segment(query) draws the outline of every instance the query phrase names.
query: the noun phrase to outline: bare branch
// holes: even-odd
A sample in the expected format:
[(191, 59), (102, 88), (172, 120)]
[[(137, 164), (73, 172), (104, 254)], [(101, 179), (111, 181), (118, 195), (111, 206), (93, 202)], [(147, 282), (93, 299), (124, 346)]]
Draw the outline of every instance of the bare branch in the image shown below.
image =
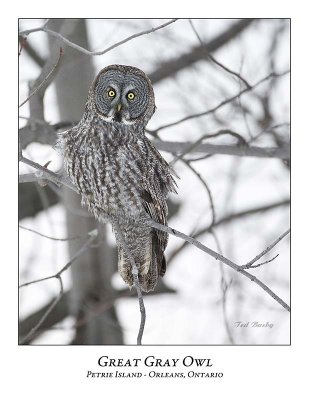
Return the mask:
[[(287, 146), (279, 148), (275, 147), (268, 147), (229, 145), (217, 145), (205, 143), (201, 143), (195, 147), (195, 142), (193, 148), (191, 148), (190, 153), (199, 153), (216, 154), (238, 156), (244, 157), (273, 158), (277, 158), (286, 160), (290, 160), (290, 147)], [(153, 142), (156, 147), (160, 150), (172, 153), (181, 153), (188, 150), (187, 149), (194, 143), (190, 142), (179, 142), (165, 141), (154, 139)]]
[[(250, 261), (242, 267), (244, 267), (245, 268), (256, 267), (259, 265), (253, 266), (254, 263), (266, 254), (274, 247), (286, 236), (290, 233), (290, 229), (289, 229), (286, 231), (281, 235), (269, 246)], [(262, 265), (266, 263), (264, 263), (259, 264)], [(268, 262), (272, 261), (273, 260), (269, 260)]]
[(49, 73), (46, 76), (42, 81), (31, 93), (19, 106), (19, 108), (21, 107), (30, 100), (32, 96), (40, 90), (46, 83), (54, 73), (59, 64), (61, 58), (63, 54), (63, 51), (61, 47), (59, 51), (59, 56), (56, 62)]
[[(226, 305), (227, 297), (227, 292), (230, 286), (231, 285), (226, 282), (224, 271), (223, 264), (220, 260), (221, 285), (222, 297), (222, 305), (223, 317), (224, 323), (230, 343), (234, 344), (234, 338), (231, 331), (229, 324), (227, 313)], [(215, 230), (211, 230), (211, 233), (215, 241), (217, 248), (218, 252), (222, 253), (222, 251), (220, 243), (217, 234), (213, 231)]]
[[(59, 186), (60, 184), (68, 187), (76, 192), (78, 192), (74, 185), (70, 182), (63, 176), (57, 174), (51, 171), (37, 163), (24, 157), (22, 154), (19, 161), (32, 167), (39, 171), (40, 171), (40, 175), (36, 174), (37, 181), (44, 179), (46, 179), (54, 183)], [(31, 174), (26, 174), (26, 179), (22, 174), (21, 177), (21, 183), (24, 182), (31, 182), (35, 180), (29, 180), (35, 177), (31, 176), (28, 176)]]
[(234, 101), (244, 94), (255, 89), (257, 87), (263, 83), (273, 78), (278, 78), (284, 76), (290, 72), (289, 70), (281, 73), (277, 73), (273, 72), (269, 74), (265, 77), (260, 80), (252, 86), (247, 87), (240, 91), (235, 95), (223, 101), (213, 108), (209, 110), (191, 115), (190, 115), (179, 120), (162, 126), (154, 130), (155, 132), (159, 132), (159, 131), (179, 124), (192, 119), (197, 118), (211, 114), (215, 112), (224, 106)]
[(63, 284), (62, 280), (60, 276), (57, 276), (58, 281), (60, 286), (59, 294), (58, 295), (48, 308), (44, 314), (38, 322), (30, 331), (19, 343), (19, 344), (23, 344), (28, 341), (35, 335), (37, 331), (41, 326), (60, 300), (62, 298), (63, 294)]
[(20, 285), (19, 288), (21, 288), (37, 283), (51, 279), (60, 277), (62, 273), (66, 271), (84, 252), (90, 248), (90, 246), (94, 241), (97, 237), (97, 234), (93, 233), (86, 243), (81, 247), (65, 266), (55, 274), (47, 277), (31, 281)]
[(19, 183), (23, 183), (38, 182), (38, 178), (36, 174), (32, 173), (25, 173), (27, 174), (23, 174), (19, 175)]
[(188, 158), (187, 161), (191, 163), (192, 161), (192, 163), (198, 161), (204, 160), (209, 158), (213, 156), (215, 154), (208, 154), (198, 157), (192, 158)]
[(253, 135), (253, 136), (249, 141), (250, 144), (257, 140), (263, 133), (271, 132), (279, 128), (286, 127), (290, 127), (290, 122), (284, 122), (282, 123), (276, 124), (266, 128), (264, 128), (255, 135)]
[(49, 29), (46, 26), (46, 24), (40, 28), (30, 29), (31, 30), (26, 30), (19, 32), (19, 36), (26, 36), (31, 33), (41, 31), (45, 32), (50, 35), (59, 39), (68, 46), (77, 50), (84, 54), (91, 56), (97, 56), (105, 54), (110, 51), (119, 46), (138, 37), (148, 34), (152, 33), (169, 25), (177, 21), (177, 19), (173, 19), (161, 25), (132, 35), (116, 43), (102, 51), (94, 52), (86, 49), (74, 43), (67, 39), (59, 33)]
[(209, 51), (208, 51), (206, 46), (200, 37), (196, 29), (193, 24), (192, 20), (190, 19), (189, 18), (190, 27), (191, 26), (193, 31), (198, 39), (198, 40), (203, 47), (204, 47), (206, 55), (211, 61), (220, 67), (227, 72), (236, 77), (241, 81), (244, 83), (247, 88), (251, 88), (251, 85), (238, 73), (232, 70), (221, 63), (214, 58)]
[[(219, 260), (241, 274), (245, 276), (262, 288), (266, 292), (283, 307), (290, 312), (290, 307), (266, 285), (253, 275), (242, 269), (242, 266), (236, 264), (222, 255), (209, 248), (201, 243), (195, 239), (185, 234), (174, 229), (158, 223), (152, 220), (149, 220), (148, 225), (156, 229), (166, 232), (182, 239), (190, 243), (201, 250), (217, 260)], [(276, 244), (272, 244), (270, 247), (271, 248)], [(263, 253), (265, 254), (265, 250)]]
[(71, 128), (78, 123), (73, 123), (63, 122), (51, 125), (45, 121), (36, 119), (32, 117), (28, 118), (24, 117), (19, 117), (22, 118), (28, 119), (29, 123), (25, 126), (19, 129), (19, 135), (21, 146), (24, 149), (31, 143), (35, 142), (43, 144), (54, 145), (57, 139), (57, 132), (65, 130)]
[[(184, 155), (188, 153), (203, 153), (214, 154), (219, 154), (265, 158), (271, 158), (290, 159), (290, 147), (264, 147), (241, 145), (215, 145), (206, 143), (186, 142), (177, 142), (165, 141), (154, 139), (153, 141), (156, 147), (160, 150), (173, 153), (184, 153)], [(21, 147), (25, 148), (29, 143), (36, 142), (44, 144), (54, 145), (56, 138), (56, 131), (58, 126), (47, 125), (40, 124), (40, 128), (38, 129), (28, 126), (21, 128), (20, 135)], [(232, 134), (230, 130), (225, 129), (213, 134), (212, 138), (222, 134)], [(237, 137), (240, 143), (242, 140), (240, 134), (234, 132), (234, 136), (239, 135), (240, 138)], [(66, 128), (75, 125), (68, 123), (64, 123)], [(208, 138), (209, 134), (203, 136), (203, 139)]]
[(42, 58), (32, 46), (27, 42), (27, 38), (25, 37), (19, 37), (20, 46), (20, 54), (23, 48), (26, 52), (31, 58), (39, 67), (43, 67), (46, 61)]
[(247, 269), (256, 268), (271, 262), (279, 256), (279, 254), (276, 255), (272, 258), (271, 259), (255, 265), (245, 265), (241, 267), (243, 269)]
[(184, 156), (194, 150), (204, 139), (208, 139), (218, 137), (224, 135), (230, 135), (238, 139), (239, 143), (243, 145), (247, 145), (247, 143), (245, 139), (239, 134), (235, 132), (228, 129), (223, 129), (225, 130), (220, 130), (217, 132), (213, 134), (206, 134), (204, 135), (199, 139), (194, 142), (189, 144), (187, 148), (179, 155), (174, 158), (170, 163), (171, 167), (172, 166), (179, 160), (183, 159)]
[[(176, 74), (183, 69), (191, 66), (197, 62), (201, 60), (205, 59), (205, 51), (204, 46), (199, 45), (191, 49), (186, 53), (173, 59), (161, 63), (159, 67), (149, 75), (151, 81), (154, 84), (164, 79), (172, 76)], [(251, 25), (253, 21), (257, 22), (260, 20), (255, 20), (247, 18), (242, 20), (238, 21), (206, 44), (208, 51), (212, 53), (231, 41), (237, 37), (242, 32)]]
[(44, 22), (44, 23), (41, 27), (29, 29), (27, 30), (23, 30), (19, 32), (19, 36), (27, 37), (30, 33), (41, 31), (46, 27), (49, 21), (49, 19), (46, 19)]
[[(196, 238), (206, 233), (211, 232), (212, 228), (232, 222), (238, 219), (250, 216), (259, 213), (268, 211), (278, 207), (287, 206), (291, 203), (289, 199), (285, 199), (285, 200), (267, 205), (248, 209), (237, 213), (226, 215), (228, 216), (223, 217), (217, 221), (214, 225), (212, 224), (206, 227), (201, 229), (192, 236)], [(188, 244), (188, 242), (183, 242), (172, 254), (167, 262), (170, 263)]]
[(27, 231), (34, 233), (42, 237), (50, 239), (56, 241), (70, 241), (80, 239), (85, 237), (83, 236), (78, 236), (67, 238), (57, 238), (46, 235), (39, 232), (35, 230), (19, 225), (19, 229), (20, 228)]
[(71, 259), (59, 272), (54, 275), (45, 278), (39, 279), (20, 285), (19, 288), (21, 288), (36, 283), (44, 281), (55, 278), (59, 281), (60, 285), (60, 289), (59, 294), (56, 299), (52, 302), (42, 317), (36, 325), (31, 330), (28, 335), (25, 336), (20, 342), (20, 345), (28, 341), (33, 337), (44, 322), (47, 317), (55, 307), (60, 300), (63, 294), (63, 284), (61, 274), (67, 270), (77, 258), (79, 258), (86, 250), (90, 248), (91, 243), (96, 239), (97, 233), (92, 232), (91, 237), (76, 253)]
[[(34, 336), (29, 340), (23, 342), (23, 344), (28, 344), (39, 335), (53, 328), (56, 324), (60, 322), (70, 315), (69, 299), (71, 296), (71, 290), (67, 290), (64, 294), (59, 302), (53, 310), (53, 311), (36, 332)], [(119, 299), (127, 297), (132, 298), (136, 294), (128, 288), (116, 290), (116, 291), (106, 298), (102, 299), (98, 305), (91, 311), (90, 316), (79, 319), (70, 327), (67, 329), (73, 329), (87, 323), (92, 319), (100, 315), (109, 308), (113, 306), (114, 302)], [(46, 311), (54, 301), (56, 297), (54, 297), (45, 305), (22, 320), (20, 321), (19, 328), (19, 332), (20, 336), (23, 336), (29, 332), (36, 323), (44, 315)], [(162, 294), (175, 294), (176, 290), (169, 288), (161, 279), (156, 287), (154, 291), (144, 294), (145, 297), (151, 296), (150, 297)]]
[(213, 198), (211, 191), (208, 185), (204, 179), (202, 177), (196, 170), (197, 169), (193, 168), (189, 162), (185, 160), (182, 160), (187, 166), (197, 177), (203, 185), (208, 195), (209, 200), (212, 213), (212, 225), (214, 225), (216, 221), (216, 216)]

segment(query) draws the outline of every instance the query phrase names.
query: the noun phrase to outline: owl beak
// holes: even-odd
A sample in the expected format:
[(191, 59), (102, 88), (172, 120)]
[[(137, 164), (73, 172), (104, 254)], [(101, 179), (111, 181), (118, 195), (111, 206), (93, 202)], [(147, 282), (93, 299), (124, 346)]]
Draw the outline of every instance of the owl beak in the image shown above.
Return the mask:
[(118, 103), (115, 108), (114, 120), (118, 122), (121, 122), (122, 117), (121, 114), (122, 105), (119, 103)]

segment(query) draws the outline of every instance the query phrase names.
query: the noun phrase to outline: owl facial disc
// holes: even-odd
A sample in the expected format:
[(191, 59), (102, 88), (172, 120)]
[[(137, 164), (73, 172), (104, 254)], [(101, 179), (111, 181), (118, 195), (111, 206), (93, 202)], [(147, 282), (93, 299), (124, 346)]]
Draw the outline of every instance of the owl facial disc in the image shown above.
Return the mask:
[(98, 114), (106, 121), (112, 123), (122, 123), (127, 125), (131, 125), (141, 121), (147, 123), (154, 112), (155, 107), (153, 90), (150, 81), (144, 72), (134, 67), (119, 65), (112, 65), (102, 70), (98, 75), (91, 89), (94, 97), (94, 103)]

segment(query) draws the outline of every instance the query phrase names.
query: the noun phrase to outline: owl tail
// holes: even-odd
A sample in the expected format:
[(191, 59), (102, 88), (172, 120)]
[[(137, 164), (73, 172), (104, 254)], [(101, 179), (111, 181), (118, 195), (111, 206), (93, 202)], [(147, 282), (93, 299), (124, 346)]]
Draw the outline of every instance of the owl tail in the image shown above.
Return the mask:
[[(146, 292), (153, 291), (157, 283), (159, 276), (164, 276), (166, 269), (166, 262), (163, 251), (160, 247), (156, 233), (151, 233), (151, 237), (143, 242), (146, 244), (143, 247), (138, 253), (134, 252), (133, 253), (134, 258), (139, 271), (139, 281), (142, 291)], [(118, 248), (118, 270), (124, 281), (128, 284), (130, 288), (134, 286), (134, 282), (133, 277), (131, 264), (124, 251), (122, 248)]]

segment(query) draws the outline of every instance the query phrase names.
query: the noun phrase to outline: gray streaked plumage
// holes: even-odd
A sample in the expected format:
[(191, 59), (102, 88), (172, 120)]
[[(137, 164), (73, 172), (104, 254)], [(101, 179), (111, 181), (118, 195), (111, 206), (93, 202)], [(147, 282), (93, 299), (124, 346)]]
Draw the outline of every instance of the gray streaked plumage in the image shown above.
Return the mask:
[[(80, 192), (83, 202), (99, 221), (106, 222), (109, 216), (116, 217), (127, 245), (137, 265), (139, 272), (139, 279), (142, 290), (147, 292), (154, 289), (159, 275), (163, 276), (166, 269), (164, 254), (168, 239), (168, 234), (153, 229), (145, 224), (149, 217), (162, 224), (167, 225), (167, 207), (166, 200), (168, 192), (175, 191), (175, 182), (172, 176), (173, 172), (167, 163), (145, 135), (145, 127), (155, 111), (155, 103), (152, 85), (147, 76), (138, 68), (120, 65), (111, 65), (102, 70), (95, 79), (90, 89), (84, 114), (80, 122), (73, 128), (61, 134), (60, 143), (63, 153), (67, 173)], [(133, 287), (133, 279), (130, 262), (126, 255), (115, 230), (118, 247), (118, 267), (120, 275), (129, 286)]]

